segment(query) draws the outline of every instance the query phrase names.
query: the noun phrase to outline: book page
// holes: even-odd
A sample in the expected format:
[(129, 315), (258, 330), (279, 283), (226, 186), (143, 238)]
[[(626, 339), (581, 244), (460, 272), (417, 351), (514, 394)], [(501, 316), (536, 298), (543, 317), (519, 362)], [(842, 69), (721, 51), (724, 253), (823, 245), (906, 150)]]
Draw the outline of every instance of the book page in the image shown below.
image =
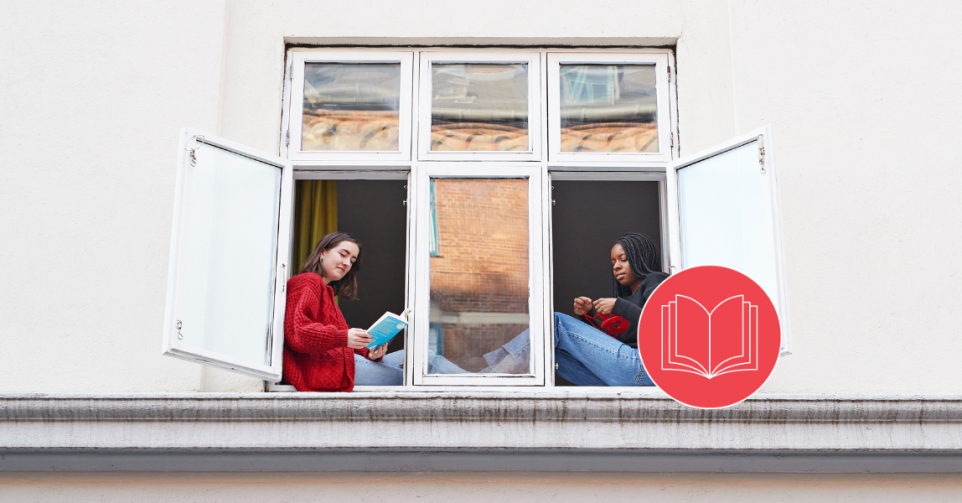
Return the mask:
[(711, 315), (711, 373), (716, 373), (726, 366), (740, 362), (749, 355), (746, 338), (747, 332), (747, 322), (745, 318), (743, 296), (737, 296), (728, 299), (715, 307)]
[(676, 325), (673, 344), (673, 360), (679, 360), (687, 357), (697, 363), (705, 373), (709, 373), (710, 323), (709, 314), (704, 307), (693, 299), (680, 295), (676, 297), (677, 303), (677, 308), (674, 318)]

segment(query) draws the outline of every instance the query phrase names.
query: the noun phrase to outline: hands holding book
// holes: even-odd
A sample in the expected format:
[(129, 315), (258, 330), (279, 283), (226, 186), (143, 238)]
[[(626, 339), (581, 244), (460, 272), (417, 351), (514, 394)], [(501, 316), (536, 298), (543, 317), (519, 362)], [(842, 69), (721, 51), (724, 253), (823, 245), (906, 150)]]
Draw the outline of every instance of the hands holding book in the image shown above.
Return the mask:
[(363, 348), (372, 342), (373, 340), (372, 336), (366, 331), (361, 329), (352, 328), (348, 330), (347, 339), (347, 347), (354, 349), (359, 349)]
[(378, 347), (370, 350), (367, 356), (371, 360), (377, 360), (384, 356), (387, 352), (388, 346), (388, 342)]

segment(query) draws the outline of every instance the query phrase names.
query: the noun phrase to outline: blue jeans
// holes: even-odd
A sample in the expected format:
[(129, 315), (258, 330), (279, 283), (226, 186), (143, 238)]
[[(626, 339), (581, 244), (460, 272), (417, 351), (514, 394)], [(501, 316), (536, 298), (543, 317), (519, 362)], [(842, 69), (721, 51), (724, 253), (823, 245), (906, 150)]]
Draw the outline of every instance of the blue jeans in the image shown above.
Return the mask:
[(655, 386), (653, 382), (643, 367), (638, 350), (627, 345), (586, 323), (562, 313), (554, 313), (555, 332), (554, 337), (557, 374), (575, 385), (586, 386)]
[[(355, 385), (362, 386), (400, 386), (403, 382), (403, 371), (400, 367), (404, 360), (404, 349), (386, 355), (377, 363), (357, 354), (354, 355), (355, 367)], [(429, 373), (452, 374), (468, 373), (443, 357), (430, 352), (428, 363)]]

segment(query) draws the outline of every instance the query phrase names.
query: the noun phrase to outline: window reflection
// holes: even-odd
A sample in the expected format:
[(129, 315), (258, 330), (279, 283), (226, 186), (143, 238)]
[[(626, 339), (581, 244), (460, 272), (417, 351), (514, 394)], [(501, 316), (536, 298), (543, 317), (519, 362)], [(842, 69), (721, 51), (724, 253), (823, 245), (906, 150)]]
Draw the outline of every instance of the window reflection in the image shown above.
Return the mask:
[(658, 152), (656, 113), (655, 65), (560, 65), (560, 102), (561, 152)]
[(529, 151), (528, 116), (528, 64), (440, 64), (434, 63), (432, 69), (431, 151)]
[(400, 63), (307, 63), (305, 67), (302, 142), (302, 150), (309, 151), (327, 150), (340, 151), (399, 151)]
[(529, 272), (528, 185), (527, 179), (434, 179), (436, 217), (438, 228), (438, 254), (430, 257), (431, 349), (463, 369), (472, 372), (508, 374), (530, 374), (529, 302), (528, 297)]

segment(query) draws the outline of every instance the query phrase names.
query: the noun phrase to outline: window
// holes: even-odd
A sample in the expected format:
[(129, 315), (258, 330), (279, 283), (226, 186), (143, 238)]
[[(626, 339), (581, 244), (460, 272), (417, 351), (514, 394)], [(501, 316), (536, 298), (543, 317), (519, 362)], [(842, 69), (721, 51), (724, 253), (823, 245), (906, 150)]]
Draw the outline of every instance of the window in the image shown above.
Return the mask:
[(563, 53), (548, 55), (548, 88), (554, 98), (549, 105), (549, 129), (552, 140), (550, 154), (554, 161), (594, 161), (604, 163), (666, 162), (671, 160), (671, 111), (669, 85), (669, 58), (667, 54), (631, 54)]
[(411, 123), (412, 53), (358, 52), (297, 52), (291, 56), (290, 82), (297, 82), (290, 89), (290, 101), (299, 108), (299, 120), (289, 123), (288, 158), (299, 161), (326, 160), (356, 161), (361, 160), (410, 160)]
[[(541, 156), (541, 87), (540, 55), (536, 53), (496, 53), (487, 51), (467, 53), (451, 52), (425, 52), (420, 54), (419, 125), (419, 158), (425, 160), (539, 160)], [(540, 118), (532, 122), (531, 117)]]
[(280, 380), (286, 280), (292, 194), (292, 168), (289, 161), (255, 151), (228, 141), (185, 128), (181, 133), (181, 151), (176, 190), (165, 327), (164, 352), (172, 356), (198, 361), (270, 380)]
[[(362, 301), (340, 305), (351, 326), (365, 327), (385, 310), (411, 309), (411, 322), (404, 336), (395, 339), (390, 350), (405, 347), (404, 387), (491, 386), (548, 387), (565, 384), (554, 375), (552, 312), (570, 312), (570, 296), (580, 288), (610, 296), (609, 246), (624, 231), (649, 233), (659, 245), (665, 272), (712, 262), (741, 270), (764, 285), (783, 316), (785, 351), (789, 350), (771, 130), (761, 130), (687, 159), (678, 160), (670, 50), (575, 51), (437, 49), (363, 50), (293, 49), (289, 51), (280, 159), (193, 131), (184, 132), (173, 246), (165, 353), (275, 381), (279, 379), (285, 282), (322, 234), (337, 229), (363, 236), (367, 263), (378, 248), (378, 277), (389, 278), (391, 294), (371, 294), (362, 269), (358, 277)], [(440, 354), (466, 372), (432, 369), (427, 361)], [(245, 318), (227, 320), (218, 307), (245, 306)], [(506, 343), (525, 347), (516, 359), (501, 358)], [(224, 277), (221, 266), (246, 271), (243, 281)], [(224, 260), (222, 253), (245, 249)]]

